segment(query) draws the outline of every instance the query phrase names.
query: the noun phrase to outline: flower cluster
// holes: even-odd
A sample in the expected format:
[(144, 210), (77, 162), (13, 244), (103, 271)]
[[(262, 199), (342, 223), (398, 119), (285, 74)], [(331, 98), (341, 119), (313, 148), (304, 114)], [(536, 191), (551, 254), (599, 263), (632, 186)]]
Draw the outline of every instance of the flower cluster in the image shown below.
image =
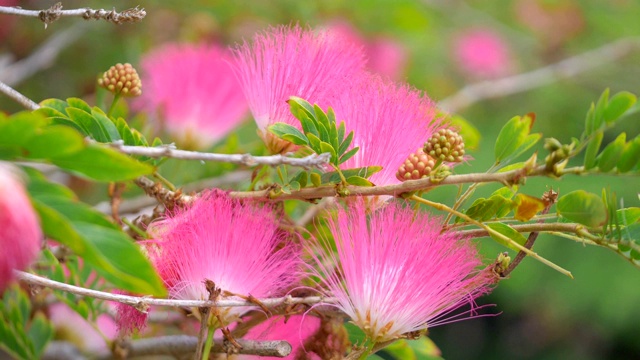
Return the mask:
[(119, 63), (109, 68), (98, 81), (99, 85), (116, 94), (124, 96), (133, 97), (140, 96), (142, 93), (142, 83), (136, 70), (129, 63), (121, 64)]

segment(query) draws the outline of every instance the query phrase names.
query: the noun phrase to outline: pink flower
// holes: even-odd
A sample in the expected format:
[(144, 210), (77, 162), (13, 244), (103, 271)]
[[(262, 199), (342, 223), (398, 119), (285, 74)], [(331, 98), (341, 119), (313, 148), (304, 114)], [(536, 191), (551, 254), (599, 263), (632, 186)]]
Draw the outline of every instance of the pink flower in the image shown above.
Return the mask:
[(397, 168), (402, 165), (410, 154), (422, 147), (425, 141), (442, 126), (435, 118), (436, 111), (435, 104), (428, 98), (410, 86), (391, 83), (369, 74), (364, 74), (350, 84), (350, 88), (342, 94), (337, 94), (327, 105), (333, 108), (339, 121), (344, 121), (348, 132), (354, 130), (353, 147), (359, 147), (359, 151), (350, 159), (340, 166), (344, 169), (371, 166), (382, 166), (383, 170), (373, 175), (370, 179), (375, 185), (387, 185), (401, 182), (396, 177)]
[(229, 51), (216, 45), (189, 45), (170, 44), (150, 52), (143, 57), (142, 64), (144, 90), (138, 104), (143, 109), (151, 113), (159, 113), (168, 132), (175, 136), (179, 142), (197, 147), (208, 147), (224, 137), (242, 122), (246, 115), (248, 107), (240, 86), (231, 69), (229, 62), (231, 55)]
[[(259, 207), (241, 203), (220, 192), (203, 193), (188, 209), (179, 211), (168, 218), (153, 226), (158, 228), (158, 239), (147, 244), (148, 249), (154, 249), (150, 255), (172, 298), (179, 299), (204, 300), (210, 297), (203, 281), (210, 280), (221, 290), (244, 296), (252, 295), (257, 298), (278, 296), (291, 287), (298, 278), (297, 274), (299, 263), (298, 251), (279, 230), (271, 209), (267, 206)], [(230, 308), (221, 310), (224, 321), (228, 324), (250, 308)]]
[(43, 236), (38, 220), (24, 187), (19, 178), (18, 170), (7, 163), (0, 162), (0, 250), (0, 293), (4, 290), (13, 279), (13, 270), (23, 270), (35, 259), (40, 249)]
[[(287, 100), (292, 96), (298, 96), (312, 103), (321, 102), (331, 93), (342, 89), (347, 79), (362, 70), (365, 62), (361, 49), (352, 45), (342, 37), (331, 32), (323, 32), (315, 33), (297, 26), (292, 27), (280, 26), (266, 31), (255, 36), (252, 44), (244, 43), (235, 50), (235, 70), (240, 80), (254, 118), (264, 139), (267, 126), (276, 122), (284, 122), (300, 128), (299, 122), (290, 114)], [(270, 147), (272, 151), (285, 150)]]
[[(361, 200), (345, 210), (340, 208), (336, 219), (329, 219), (328, 224), (338, 252), (325, 252), (332, 247), (327, 243), (319, 255), (312, 252), (312, 257), (318, 268), (309, 267), (312, 274), (321, 278), (328, 289), (326, 295), (338, 298), (335, 306), (350, 316), (352, 321), (374, 342), (382, 342), (400, 337), (404, 334), (422, 330), (452, 321), (461, 315), (451, 316), (451, 312), (466, 304), (472, 304), (476, 297), (488, 292), (492, 279), (485, 272), (477, 273), (476, 269), (481, 263), (476, 250), (471, 243), (450, 232), (441, 233), (441, 227), (437, 220), (430, 218), (424, 213), (416, 213), (411, 209), (404, 209), (396, 204), (390, 204), (367, 216), (365, 206)], [(339, 271), (334, 268), (333, 264), (341, 264)]]
[(95, 321), (97, 329), (92, 326), (89, 321), (85, 319), (66, 305), (62, 303), (57, 303), (49, 306), (49, 318), (56, 331), (56, 339), (69, 341), (79, 348), (82, 352), (95, 353), (108, 350), (103, 334), (107, 339), (114, 339), (116, 335), (116, 325), (113, 319), (107, 314), (101, 314)]
[[(292, 347), (292, 351), (285, 359), (295, 359), (317, 357), (317, 355), (310, 353), (306, 353), (304, 349), (304, 341), (319, 330), (321, 323), (319, 318), (312, 316), (293, 315), (285, 322), (283, 317), (274, 317), (251, 329), (243, 338), (254, 340), (286, 340)], [(255, 359), (254, 356), (239, 355), (236, 359)], [(276, 357), (260, 357), (263, 359), (276, 359)]]
[(494, 78), (508, 75), (511, 71), (513, 66), (510, 52), (508, 46), (500, 36), (492, 31), (487, 29), (476, 29), (467, 31), (459, 36), (454, 43), (454, 53), (455, 59), (461, 69), (470, 76), (478, 78)]
[(367, 67), (370, 71), (388, 78), (397, 80), (401, 77), (407, 62), (407, 53), (404, 47), (396, 41), (388, 37), (377, 36), (370, 40), (365, 39), (350, 23), (338, 22), (329, 27), (330, 30), (341, 35), (355, 46), (364, 49), (367, 59)]

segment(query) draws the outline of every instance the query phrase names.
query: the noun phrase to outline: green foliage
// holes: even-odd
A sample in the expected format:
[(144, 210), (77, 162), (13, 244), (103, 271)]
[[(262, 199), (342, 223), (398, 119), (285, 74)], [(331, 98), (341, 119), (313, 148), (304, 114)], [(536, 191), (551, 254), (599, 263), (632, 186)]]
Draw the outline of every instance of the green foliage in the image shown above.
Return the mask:
[(313, 150), (316, 154), (331, 153), (331, 163), (337, 167), (349, 159), (358, 151), (357, 147), (347, 151), (351, 144), (353, 137), (353, 131), (345, 136), (346, 130), (344, 122), (342, 122), (338, 125), (333, 111), (330, 107), (325, 113), (321, 108), (316, 105), (312, 105), (305, 100), (297, 97), (291, 97), (288, 102), (290, 106), (290, 112), (301, 122), (302, 132), (295, 127), (284, 123), (277, 123), (269, 126), (269, 130), (278, 137), (294, 144), (307, 146)]
[(62, 186), (48, 182), (43, 176), (33, 169), (24, 168), (30, 178), (28, 190), (32, 198), (33, 205), (40, 217), (43, 230), (46, 236), (57, 241), (66, 246), (91, 266), (102, 276), (116, 286), (122, 289), (137, 293), (161, 296), (166, 293), (163, 285), (151, 264), (141, 251), (121, 229), (106, 219), (103, 215), (84, 203), (77, 201), (69, 190)]
[(631, 113), (634, 105), (637, 101), (637, 96), (628, 92), (619, 92), (609, 99), (609, 89), (606, 89), (601, 95), (596, 105), (592, 103), (586, 117), (584, 137), (588, 137), (597, 131), (601, 130), (606, 126), (612, 126), (618, 120)]
[(517, 116), (508, 121), (501, 130), (496, 141), (494, 152), (496, 164), (507, 163), (513, 160), (536, 144), (541, 139), (541, 133), (529, 134), (535, 120), (535, 114), (528, 114), (522, 117)]
[(608, 172), (612, 170), (617, 164), (620, 157), (625, 147), (626, 139), (626, 134), (623, 132), (612, 142), (606, 146), (596, 160), (598, 168), (603, 172)]
[[(370, 166), (368, 167), (356, 168), (344, 170), (341, 171), (342, 175), (348, 180), (351, 178), (360, 178), (367, 179), (376, 173), (382, 170), (382, 167), (378, 166)], [(332, 171), (321, 174), (321, 183), (340, 183), (341, 181), (340, 173), (336, 171)], [(373, 186), (369, 181), (367, 186)]]
[(14, 358), (28, 360), (41, 358), (47, 344), (53, 338), (53, 328), (45, 316), (39, 311), (32, 315), (32, 307), (28, 295), (17, 285), (6, 290), (0, 305), (0, 347), (8, 353)]
[(425, 336), (423, 336), (415, 340), (409, 340), (403, 339), (395, 342), (384, 348), (384, 352), (388, 355), (399, 360), (439, 360), (443, 358), (440, 355), (440, 350), (432, 340)]
[[(511, 199), (515, 192), (511, 189), (507, 187), (496, 190), (489, 198), (479, 198), (475, 200), (465, 214), (475, 220), (481, 221), (485, 221), (496, 218), (500, 218), (505, 216), (517, 205)], [(461, 221), (463, 220), (458, 218), (457, 221)]]
[[(56, 165), (63, 169), (100, 181), (122, 181), (153, 173), (155, 169), (151, 166), (138, 161), (107, 147), (97, 144), (86, 144), (81, 133), (74, 126), (61, 125), (50, 118), (45, 118), (39, 113), (20, 112), (9, 117), (0, 114), (0, 159), (11, 160), (33, 160), (46, 161)], [(49, 111), (57, 111), (52, 107)]]
[(481, 138), (481, 134), (479, 130), (473, 125), (468, 121), (460, 116), (456, 115), (449, 118), (448, 120), (451, 125), (458, 130), (458, 132), (464, 140), (464, 144), (466, 149), (472, 150), (476, 150), (479, 146)]
[(559, 198), (556, 207), (558, 214), (566, 219), (594, 228), (599, 227), (607, 223), (608, 217), (607, 210), (605, 204), (601, 198), (595, 194), (589, 193), (583, 190), (576, 190), (565, 195)]
[[(524, 245), (527, 239), (520, 233), (514, 229), (510, 226), (504, 223), (495, 222), (486, 224), (489, 228), (507, 237), (520, 245)], [(490, 234), (493, 239), (497, 242), (512, 249), (512, 250), (519, 251), (519, 249), (510, 243), (505, 241), (501, 238), (494, 235), (495, 234)]]

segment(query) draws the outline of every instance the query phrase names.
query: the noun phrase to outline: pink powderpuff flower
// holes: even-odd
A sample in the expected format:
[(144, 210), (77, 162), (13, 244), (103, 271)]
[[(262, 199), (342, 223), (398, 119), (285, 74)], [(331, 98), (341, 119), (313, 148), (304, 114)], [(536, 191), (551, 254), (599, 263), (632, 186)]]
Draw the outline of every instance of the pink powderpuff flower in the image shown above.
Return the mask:
[[(221, 192), (205, 193), (187, 208), (178, 211), (159, 223), (152, 225), (159, 231), (152, 230), (151, 234), (158, 234), (158, 239), (146, 243), (151, 259), (169, 291), (170, 296), (175, 299), (204, 300), (209, 299), (209, 294), (204, 284), (204, 280), (211, 280), (217, 288), (230, 293), (258, 298), (278, 296), (288, 289), (298, 280), (299, 264), (299, 249), (286, 239), (286, 235), (279, 231), (271, 208), (267, 206), (259, 207), (234, 200)], [(234, 307), (220, 310), (225, 325), (235, 321), (240, 314), (251, 309)]]
[[(307, 353), (304, 348), (304, 341), (317, 332), (321, 326), (321, 322), (319, 318), (312, 316), (293, 315), (286, 320), (282, 317), (273, 317), (251, 329), (243, 339), (258, 340), (264, 341), (271, 340), (285, 340), (292, 346), (292, 350), (290, 354), (283, 359), (303, 359), (318, 358), (316, 354), (312, 353)], [(238, 360), (242, 359), (250, 360), (255, 358), (255, 356), (241, 355), (233, 358)], [(277, 359), (277, 357), (260, 357), (263, 359)]]
[(136, 105), (140, 108), (150, 113), (159, 113), (165, 128), (182, 145), (194, 148), (202, 148), (212, 146), (240, 124), (246, 117), (248, 107), (239, 83), (231, 70), (230, 63), (231, 55), (230, 51), (215, 44), (206, 45), (168, 44), (145, 55), (142, 60), (142, 82), (145, 89)]
[(399, 43), (391, 38), (382, 36), (377, 36), (370, 40), (365, 39), (352, 25), (346, 22), (338, 22), (329, 26), (329, 30), (339, 34), (349, 41), (355, 46), (364, 49), (368, 61), (367, 68), (372, 72), (397, 81), (402, 75), (407, 63), (408, 57), (406, 49)]
[(14, 278), (13, 271), (25, 269), (36, 258), (42, 244), (43, 236), (38, 219), (35, 213), (25, 189), (19, 178), (18, 169), (7, 163), (0, 162), (0, 250), (0, 292), (2, 292)]
[(436, 117), (436, 107), (432, 101), (417, 90), (407, 85), (396, 84), (383, 80), (378, 76), (365, 73), (351, 82), (348, 91), (337, 95), (326, 104), (334, 109), (338, 121), (344, 121), (347, 131), (354, 131), (352, 147), (359, 147), (359, 151), (350, 159), (341, 165), (341, 169), (356, 168), (370, 166), (382, 166), (382, 170), (368, 179), (377, 185), (387, 185), (401, 183), (396, 177), (396, 171), (415, 150), (422, 147), (425, 141), (443, 125)]
[[(493, 280), (485, 271), (478, 272), (476, 268), (481, 264), (475, 247), (469, 242), (450, 232), (441, 233), (441, 226), (437, 220), (396, 204), (389, 204), (367, 216), (364, 202), (358, 201), (345, 209), (339, 209), (337, 219), (328, 219), (328, 226), (336, 245), (337, 254), (332, 251), (327, 239), (319, 254), (310, 251), (316, 267), (309, 266), (311, 274), (320, 277), (328, 290), (325, 295), (337, 298), (336, 307), (349, 315), (352, 321), (363, 330), (372, 342), (382, 342), (398, 338), (406, 334), (454, 321), (465, 314), (451, 315), (453, 311), (467, 304), (474, 305), (474, 298), (488, 292)], [(337, 270), (332, 264), (341, 264)]]
[(55, 330), (56, 335), (56, 339), (69, 341), (80, 349), (81, 351), (93, 354), (109, 350), (104, 337), (108, 339), (114, 339), (116, 336), (116, 322), (107, 314), (102, 314), (97, 317), (95, 321), (97, 329), (93, 327), (89, 321), (85, 319), (67, 305), (63, 303), (57, 303), (50, 306), (48, 310), (49, 314), (49, 318)]
[(460, 69), (468, 75), (475, 78), (495, 78), (508, 75), (513, 69), (512, 59), (509, 48), (505, 41), (496, 33), (487, 29), (467, 30), (456, 38), (453, 50), (455, 59)]
[(299, 122), (290, 114), (287, 100), (292, 96), (300, 97), (312, 103), (321, 103), (331, 92), (340, 92), (345, 84), (346, 80), (363, 69), (365, 62), (362, 50), (341, 36), (330, 31), (316, 32), (296, 26), (279, 26), (268, 30), (255, 36), (251, 44), (246, 42), (235, 49), (234, 69), (241, 83), (251, 111), (258, 126), (259, 133), (272, 152), (285, 152), (293, 148), (268, 138), (267, 127), (276, 122), (283, 122), (301, 128)]

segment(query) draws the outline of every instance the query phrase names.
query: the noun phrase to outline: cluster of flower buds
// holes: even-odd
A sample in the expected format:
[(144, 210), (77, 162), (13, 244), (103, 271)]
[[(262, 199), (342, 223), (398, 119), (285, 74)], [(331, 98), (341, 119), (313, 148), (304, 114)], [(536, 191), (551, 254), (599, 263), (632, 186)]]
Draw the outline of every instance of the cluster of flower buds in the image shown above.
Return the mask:
[(439, 129), (424, 145), (424, 152), (435, 159), (445, 162), (462, 162), (465, 153), (464, 146), (464, 142), (462, 136), (458, 133), (450, 129)]
[(130, 63), (122, 64), (118, 63), (105, 72), (102, 77), (98, 80), (98, 84), (115, 94), (119, 94), (123, 96), (135, 97), (141, 95), (142, 91), (141, 90), (142, 84), (137, 72)]
[(404, 164), (400, 166), (396, 174), (397, 179), (401, 181), (411, 180), (415, 180), (428, 177), (435, 165), (436, 161), (430, 156), (426, 154), (423, 149), (419, 149), (415, 152), (410, 154), (408, 158), (405, 160)]

